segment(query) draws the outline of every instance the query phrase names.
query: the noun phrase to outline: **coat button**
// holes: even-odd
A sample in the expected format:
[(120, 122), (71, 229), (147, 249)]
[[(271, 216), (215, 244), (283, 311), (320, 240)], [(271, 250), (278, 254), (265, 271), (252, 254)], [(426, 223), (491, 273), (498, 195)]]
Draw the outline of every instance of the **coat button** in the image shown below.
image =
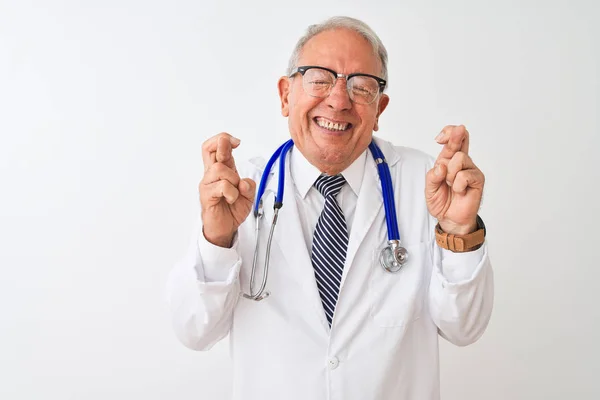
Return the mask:
[(328, 364), (330, 369), (333, 370), (337, 368), (339, 364), (339, 361), (337, 357), (333, 357), (329, 360)]

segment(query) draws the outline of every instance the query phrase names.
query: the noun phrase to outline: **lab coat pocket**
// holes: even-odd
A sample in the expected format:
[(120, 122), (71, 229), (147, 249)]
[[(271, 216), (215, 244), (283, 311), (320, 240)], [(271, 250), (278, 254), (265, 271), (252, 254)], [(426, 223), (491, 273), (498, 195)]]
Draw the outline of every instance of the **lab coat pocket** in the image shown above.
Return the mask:
[(392, 273), (384, 270), (379, 261), (380, 248), (374, 253), (369, 285), (370, 314), (376, 324), (385, 327), (400, 327), (420, 318), (424, 306), (426, 286), (425, 282), (431, 263), (430, 242), (424, 242), (405, 246), (408, 253), (408, 260), (399, 272)]

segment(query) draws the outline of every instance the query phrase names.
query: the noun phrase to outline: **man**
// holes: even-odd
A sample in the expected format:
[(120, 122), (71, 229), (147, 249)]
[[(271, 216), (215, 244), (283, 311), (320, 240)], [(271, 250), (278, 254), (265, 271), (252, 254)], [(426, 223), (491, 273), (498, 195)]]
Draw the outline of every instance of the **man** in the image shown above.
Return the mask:
[[(376, 35), (365, 23), (341, 16), (310, 27), (292, 56), (288, 73), (278, 81), (283, 117), (287, 117), (294, 146), (287, 156), (284, 199), (271, 245), (267, 289), (271, 295), (258, 302), (241, 295), (249, 292), (255, 244), (259, 240), (257, 271), (252, 287), (254, 294), (262, 281), (273, 200), (268, 198), (260, 235), (256, 239), (254, 215), (250, 215), (258, 182), (265, 169), (264, 161), (254, 161), (239, 171), (231, 152), (241, 141), (224, 132), (207, 140), (202, 148), (205, 172), (199, 187), (203, 226), (187, 258), (172, 271), (168, 288), (174, 328), (179, 340), (192, 349), (207, 350), (229, 333), (234, 370), (234, 399), (361, 399), (439, 399), (438, 335), (459, 346), (471, 344), (482, 335), (490, 318), (493, 302), (493, 275), (481, 220), (478, 215), (485, 177), (468, 156), (469, 134), (464, 126), (446, 126), (436, 138), (443, 148), (435, 160), (414, 149), (396, 147), (371, 135), (379, 129), (378, 119), (390, 100), (383, 92), (387, 75), (387, 52)], [(380, 266), (379, 251), (388, 242), (385, 210), (376, 162), (368, 147), (372, 139), (381, 148), (390, 169), (401, 240), (409, 255), (406, 264), (396, 273), (387, 272)], [(276, 162), (266, 186), (275, 193), (280, 178)], [(334, 179), (336, 188), (325, 187)]]

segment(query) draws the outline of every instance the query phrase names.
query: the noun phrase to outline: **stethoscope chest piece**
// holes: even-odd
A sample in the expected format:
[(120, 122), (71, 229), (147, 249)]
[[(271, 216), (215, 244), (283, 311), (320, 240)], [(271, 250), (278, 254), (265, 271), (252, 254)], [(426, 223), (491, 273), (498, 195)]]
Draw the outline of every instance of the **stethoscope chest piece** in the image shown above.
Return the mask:
[(392, 240), (381, 250), (380, 257), (380, 261), (381, 265), (384, 269), (389, 272), (397, 272), (407, 263), (408, 257), (408, 253), (406, 249), (400, 245), (399, 241)]

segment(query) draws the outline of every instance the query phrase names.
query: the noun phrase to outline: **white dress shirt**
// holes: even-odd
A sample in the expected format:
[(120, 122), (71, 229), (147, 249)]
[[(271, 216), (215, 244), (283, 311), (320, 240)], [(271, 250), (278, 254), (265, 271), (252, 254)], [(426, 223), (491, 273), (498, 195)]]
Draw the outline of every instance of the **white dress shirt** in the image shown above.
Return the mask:
[[(291, 161), (291, 174), (294, 183), (297, 208), (299, 213), (308, 253), (312, 252), (312, 242), (315, 229), (324, 206), (325, 200), (323, 196), (313, 185), (321, 173), (317, 168), (308, 162), (301, 152), (293, 148), (290, 153)], [(343, 211), (348, 233), (350, 236), (357, 201), (361, 186), (366, 160), (366, 150), (349, 166), (341, 174), (347, 182), (342, 187), (336, 198), (338, 204)]]

